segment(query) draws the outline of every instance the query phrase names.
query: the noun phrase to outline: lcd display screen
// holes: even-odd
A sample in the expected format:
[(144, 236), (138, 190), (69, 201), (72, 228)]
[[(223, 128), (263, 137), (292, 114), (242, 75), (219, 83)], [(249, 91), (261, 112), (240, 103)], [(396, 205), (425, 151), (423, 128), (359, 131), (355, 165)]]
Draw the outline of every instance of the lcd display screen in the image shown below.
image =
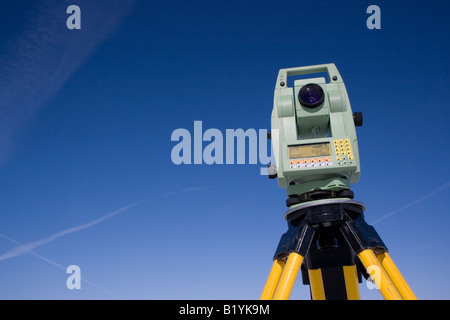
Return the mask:
[(324, 143), (319, 143), (302, 145), (288, 146), (289, 159), (308, 158), (312, 157), (327, 156), (331, 156), (331, 147), (329, 142)]

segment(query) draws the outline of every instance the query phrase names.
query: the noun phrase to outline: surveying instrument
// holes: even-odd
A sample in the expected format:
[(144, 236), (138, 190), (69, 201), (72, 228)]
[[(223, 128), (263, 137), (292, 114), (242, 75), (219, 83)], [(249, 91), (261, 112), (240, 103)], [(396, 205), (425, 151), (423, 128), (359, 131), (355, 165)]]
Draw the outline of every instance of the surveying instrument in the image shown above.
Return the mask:
[[(386, 246), (373, 227), (367, 224), (364, 219), (365, 204), (354, 200), (354, 193), (350, 189), (350, 184), (358, 182), (360, 175), (359, 154), (355, 126), (362, 126), (362, 114), (358, 112), (353, 113), (343, 80), (334, 63), (304, 67), (281, 69), (276, 82), (270, 132), (275, 163), (268, 166), (269, 178), (277, 178), (279, 186), (287, 191), (287, 211), (284, 217), (288, 224), (288, 231), (282, 235), (274, 256), (271, 270), (261, 296), (262, 300), (285, 300), (289, 298), (299, 272), (305, 285), (310, 285), (311, 300), (360, 300), (359, 286), (363, 276), (373, 281), (385, 300), (413, 300), (417, 299), (390, 257)], [(288, 87), (287, 76), (301, 76), (294, 83), (294, 87)], [(304, 77), (311, 74), (321, 75), (314, 78)]]

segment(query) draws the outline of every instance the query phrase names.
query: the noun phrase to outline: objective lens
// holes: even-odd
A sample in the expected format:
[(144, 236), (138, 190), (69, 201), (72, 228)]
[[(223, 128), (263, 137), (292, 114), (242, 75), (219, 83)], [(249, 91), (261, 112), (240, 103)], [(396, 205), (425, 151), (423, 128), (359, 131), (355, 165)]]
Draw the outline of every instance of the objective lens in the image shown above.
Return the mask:
[(300, 102), (304, 107), (309, 108), (313, 108), (317, 107), (323, 103), (324, 99), (324, 93), (322, 88), (318, 84), (310, 83), (311, 84), (304, 85), (300, 90), (298, 96), (298, 98)]

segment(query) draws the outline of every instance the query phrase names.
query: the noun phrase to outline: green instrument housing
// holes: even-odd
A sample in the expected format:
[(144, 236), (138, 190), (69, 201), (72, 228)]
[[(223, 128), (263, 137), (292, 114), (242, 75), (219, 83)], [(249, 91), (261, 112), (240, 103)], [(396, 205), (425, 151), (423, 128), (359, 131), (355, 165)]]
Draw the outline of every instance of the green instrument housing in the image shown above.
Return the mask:
[[(271, 118), (271, 138), (279, 187), (287, 189), (287, 195), (296, 195), (317, 190), (327, 190), (338, 191), (344, 189), (350, 189), (350, 184), (358, 182), (360, 175), (359, 153), (355, 125), (355, 119), (343, 80), (334, 64), (325, 64), (312, 66), (283, 69), (279, 71), (274, 93), (274, 103)], [(299, 95), (301, 88), (315, 84), (321, 87), (323, 92), (323, 101), (315, 107), (305, 106), (300, 100)], [(287, 76), (295, 76), (306, 75), (325, 72), (329, 78), (319, 77), (295, 80), (293, 88), (287, 86)]]

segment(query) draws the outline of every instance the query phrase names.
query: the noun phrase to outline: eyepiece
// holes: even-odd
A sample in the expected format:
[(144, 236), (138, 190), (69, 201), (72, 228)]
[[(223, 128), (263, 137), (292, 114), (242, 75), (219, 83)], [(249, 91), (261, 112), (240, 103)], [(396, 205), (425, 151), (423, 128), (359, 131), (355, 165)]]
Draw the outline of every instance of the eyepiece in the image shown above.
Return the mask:
[(320, 85), (314, 83), (310, 83), (305, 85), (300, 89), (298, 96), (298, 98), (301, 104), (302, 105), (307, 108), (315, 108), (319, 106), (323, 103), (324, 99), (324, 94), (323, 90)]

